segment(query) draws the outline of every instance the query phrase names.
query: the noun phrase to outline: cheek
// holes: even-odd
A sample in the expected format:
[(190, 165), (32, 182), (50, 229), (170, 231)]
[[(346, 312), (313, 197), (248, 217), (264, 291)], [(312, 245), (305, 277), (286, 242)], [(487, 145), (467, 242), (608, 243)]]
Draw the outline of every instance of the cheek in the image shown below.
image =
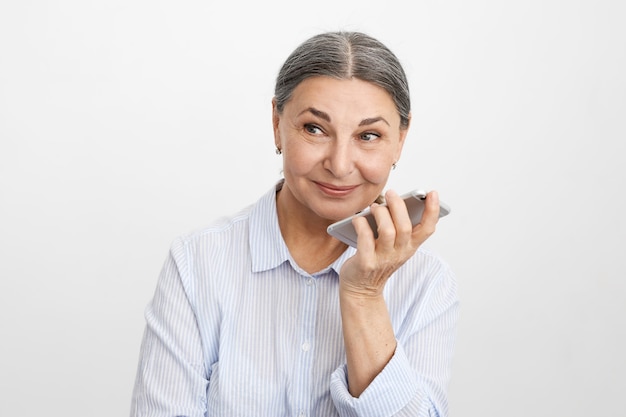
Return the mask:
[(308, 151), (298, 146), (293, 146), (286, 144), (283, 152), (284, 170), (296, 175), (304, 175), (310, 172), (315, 166), (316, 159), (311, 150)]
[(393, 161), (391, 161), (386, 157), (381, 155), (364, 159), (364, 162), (359, 165), (359, 170), (363, 178), (370, 183), (378, 184), (382, 184), (386, 182), (390, 172)]

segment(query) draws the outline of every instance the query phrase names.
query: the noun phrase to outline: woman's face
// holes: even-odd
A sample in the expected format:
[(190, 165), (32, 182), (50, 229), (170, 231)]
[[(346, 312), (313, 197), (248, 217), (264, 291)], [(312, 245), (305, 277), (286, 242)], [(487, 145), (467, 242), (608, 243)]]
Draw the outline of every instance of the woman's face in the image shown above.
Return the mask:
[(321, 218), (333, 221), (352, 215), (371, 204), (383, 190), (393, 163), (399, 159), (407, 130), (400, 128), (400, 117), (391, 97), (385, 90), (371, 83), (356, 79), (340, 80), (322, 76), (307, 79), (298, 85), (280, 115), (274, 107), (273, 117), (275, 145), (282, 150), (284, 181), (283, 192), (292, 193), (295, 208), (309, 210)]

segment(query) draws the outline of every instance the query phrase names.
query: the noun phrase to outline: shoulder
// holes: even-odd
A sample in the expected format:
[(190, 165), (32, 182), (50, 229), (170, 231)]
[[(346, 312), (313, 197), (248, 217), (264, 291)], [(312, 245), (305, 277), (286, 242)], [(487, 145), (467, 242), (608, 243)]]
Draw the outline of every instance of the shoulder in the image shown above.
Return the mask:
[(172, 244), (172, 248), (177, 248), (185, 251), (188, 256), (200, 252), (206, 254), (218, 249), (223, 250), (236, 243), (240, 243), (245, 241), (248, 233), (250, 213), (253, 206), (248, 206), (232, 216), (221, 217), (208, 225), (191, 231), (176, 238)]
[(245, 207), (234, 215), (222, 217), (214, 221), (207, 226), (194, 230), (186, 234), (179, 236), (174, 243), (191, 249), (201, 247), (206, 248), (227, 248), (232, 244), (248, 244), (248, 236), (255, 231), (250, 228), (259, 228), (263, 229), (263, 226), (273, 221), (275, 216), (275, 186), (269, 191), (259, 198), (256, 202)]
[(174, 265), (190, 302), (197, 307), (202, 305), (202, 298), (217, 297), (226, 277), (238, 276), (250, 265), (250, 256), (248, 247), (248, 223), (250, 207), (248, 207), (232, 216), (220, 218), (207, 226), (193, 230), (174, 239), (170, 247), (170, 258)]
[(413, 275), (417, 274), (424, 279), (437, 279), (443, 277), (454, 280), (454, 274), (449, 263), (445, 260), (434, 250), (430, 248), (422, 246), (416, 252), (406, 263), (400, 270), (404, 273), (407, 273)]
[(455, 294), (457, 290), (457, 283), (455, 274), (450, 264), (441, 257), (438, 253), (431, 249), (426, 247), (420, 247), (416, 253), (397, 271), (394, 279), (390, 280), (392, 291), (400, 294), (404, 294), (410, 297), (423, 298), (433, 291), (437, 291), (442, 290), (451, 294)]

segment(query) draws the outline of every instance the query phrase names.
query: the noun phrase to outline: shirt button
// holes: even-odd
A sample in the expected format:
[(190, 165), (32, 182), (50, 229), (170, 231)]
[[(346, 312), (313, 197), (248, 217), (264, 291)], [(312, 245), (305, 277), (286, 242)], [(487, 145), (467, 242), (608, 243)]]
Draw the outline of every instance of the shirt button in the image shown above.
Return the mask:
[(301, 349), (305, 352), (308, 352), (310, 350), (310, 346), (309, 342), (305, 342), (301, 345)]
[(306, 283), (309, 287), (310, 286), (314, 285), (314, 278), (311, 277), (307, 279)]

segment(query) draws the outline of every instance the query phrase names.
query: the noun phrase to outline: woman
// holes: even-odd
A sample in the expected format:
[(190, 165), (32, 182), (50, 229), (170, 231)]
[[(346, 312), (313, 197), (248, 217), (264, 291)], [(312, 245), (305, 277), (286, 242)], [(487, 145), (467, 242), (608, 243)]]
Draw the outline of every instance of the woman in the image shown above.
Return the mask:
[[(232, 217), (176, 240), (162, 271), (154, 297), (146, 312), (147, 323), (132, 404), (132, 416), (442, 416), (447, 414), (446, 396), (458, 308), (455, 279), (447, 264), (419, 246), (434, 232), (439, 212), (437, 192), (428, 193), (421, 223), (412, 228), (405, 205), (395, 191), (385, 192), (386, 206), (374, 203), (383, 191), (390, 172), (399, 160), (410, 122), (410, 101), (406, 75), (394, 54), (378, 41), (362, 33), (340, 32), (318, 34), (300, 45), (289, 57), (279, 72), (272, 106), (276, 152), (282, 155), (284, 178), (254, 205)], [(363, 218), (352, 220), (359, 236), (356, 250), (327, 235), (326, 226), (370, 206), (379, 228), (377, 239)]]

